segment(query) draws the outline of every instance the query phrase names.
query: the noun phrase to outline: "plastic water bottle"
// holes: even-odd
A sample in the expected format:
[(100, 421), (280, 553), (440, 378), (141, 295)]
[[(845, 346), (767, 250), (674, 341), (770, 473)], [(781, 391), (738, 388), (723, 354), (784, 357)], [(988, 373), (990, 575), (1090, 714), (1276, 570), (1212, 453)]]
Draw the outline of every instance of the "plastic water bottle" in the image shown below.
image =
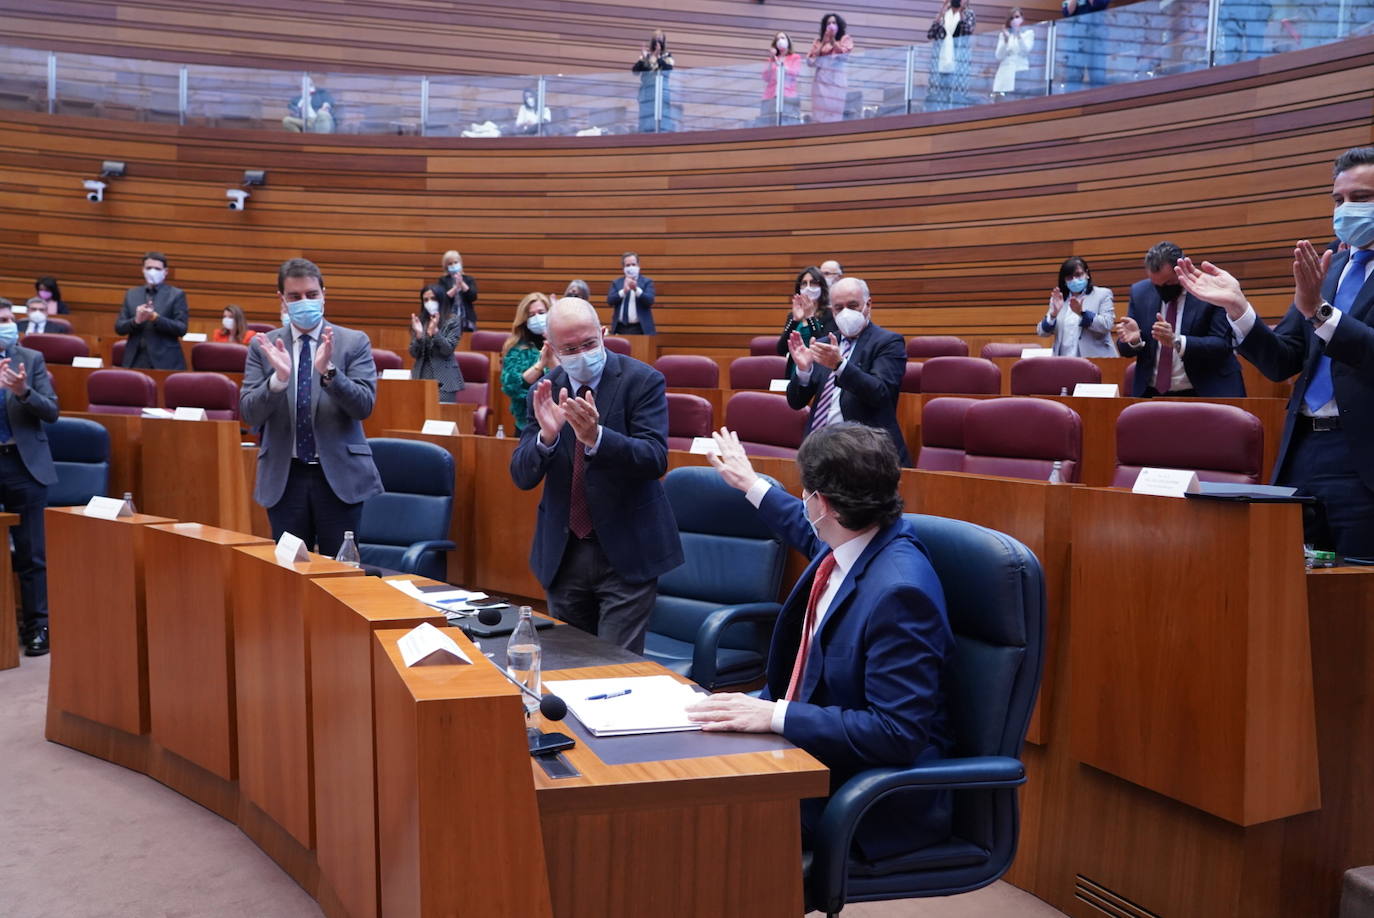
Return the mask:
[(1062, 387), (1059, 395), (1062, 397), (1069, 397), (1069, 392), (1066, 386)]
[(361, 557), (352, 531), (345, 531), (344, 539), (335, 557), (335, 561), (357, 568), (361, 568)]
[(124, 492), (123, 499), (125, 505), (131, 514), (137, 514), (138, 512), (134, 502), (134, 497), (132, 492)]
[[(542, 650), (530, 607), (522, 606), (519, 610), (519, 620), (509, 639), (507, 647), (507, 669), (512, 677), (531, 691), (538, 697), (541, 692), (541, 672)], [(522, 695), (527, 714), (538, 708), (538, 702), (528, 696)]]
[(1048, 483), (1055, 484), (1063, 484), (1062, 472), (1063, 464), (1062, 460), (1054, 460), (1050, 474), (1048, 478)]
[(498, 424), (495, 435), (496, 439), (502, 439), (506, 438), (506, 434), (505, 429), (503, 424)]

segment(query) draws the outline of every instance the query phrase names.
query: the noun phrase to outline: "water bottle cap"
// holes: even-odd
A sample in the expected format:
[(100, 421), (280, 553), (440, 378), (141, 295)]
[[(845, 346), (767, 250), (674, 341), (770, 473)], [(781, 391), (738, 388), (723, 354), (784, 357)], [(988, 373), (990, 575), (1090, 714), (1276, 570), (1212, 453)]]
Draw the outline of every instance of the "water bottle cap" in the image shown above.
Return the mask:
[(345, 539), (353, 539), (354, 535), (353, 531), (345, 531), (344, 536)]

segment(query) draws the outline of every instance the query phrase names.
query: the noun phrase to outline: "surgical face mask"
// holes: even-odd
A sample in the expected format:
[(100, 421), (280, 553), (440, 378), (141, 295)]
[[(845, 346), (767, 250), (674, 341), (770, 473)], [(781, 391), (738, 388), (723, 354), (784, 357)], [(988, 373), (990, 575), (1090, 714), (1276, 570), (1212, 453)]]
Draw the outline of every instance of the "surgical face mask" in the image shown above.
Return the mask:
[(802, 285), (800, 291), (804, 296), (813, 301), (818, 300), (822, 289), (816, 285)]
[(1183, 287), (1179, 284), (1175, 284), (1155, 285), (1155, 288), (1163, 303), (1171, 303), (1181, 295)]
[(860, 310), (845, 308), (836, 313), (835, 320), (840, 332), (847, 338), (856, 338), (868, 323), (868, 319)]
[(324, 301), (322, 297), (317, 299), (303, 299), (288, 302), (287, 309), (291, 323), (298, 329), (307, 330), (312, 329), (322, 321)]
[(1081, 294), (1086, 290), (1088, 282), (1088, 278), (1086, 275), (1081, 277), (1072, 277), (1066, 280), (1066, 285), (1071, 293), (1076, 294)]
[(222, 317), (222, 325), (226, 330), (233, 331), (235, 323), (233, 318), (228, 316)]
[(460, 275), (462, 272), (462, 267), (461, 263), (455, 263), (448, 266), (447, 270), (450, 275)]
[(53, 295), (51, 291), (44, 289), (37, 291), (37, 295), (42, 299), (46, 301), (51, 300)]
[(829, 513), (825, 513), (813, 520), (810, 516), (807, 506), (811, 497), (815, 496), (817, 492), (811, 492), (811, 494), (803, 494), (803, 515), (817, 540), (824, 541), (820, 535), (818, 529), (819, 523), (825, 520)]
[(17, 343), (19, 335), (18, 326), (11, 320), (0, 325), (0, 349), (7, 350)]
[(165, 269), (157, 268), (145, 268), (143, 273), (147, 283), (152, 286), (159, 286), (165, 278), (166, 274)]
[(784, 37), (777, 40), (776, 46), (779, 51), (786, 52), (790, 49), (790, 40)]
[(529, 315), (526, 324), (528, 330), (533, 334), (542, 336), (546, 333), (547, 327), (547, 314), (541, 313), (537, 314)]
[(1014, 17), (1011, 21), (1011, 27), (1014, 29), (1019, 29), (1022, 25), (1024, 21), (1021, 17)]
[(1339, 239), (1354, 248), (1364, 248), (1374, 242), (1374, 202), (1351, 202), (1347, 201), (1336, 208), (1333, 217), (1334, 230)]
[(426, 313), (432, 316), (437, 314), (439, 309), (438, 302), (432, 299), (427, 299), (423, 301), (423, 307)]
[(36, 325), (44, 325), (46, 320), (46, 312), (34, 309), (31, 308), (28, 315), (30, 322)]
[(598, 344), (597, 348), (574, 355), (558, 355), (559, 364), (565, 369), (572, 380), (579, 385), (589, 384), (600, 375), (604, 368), (606, 360), (604, 345)]
[(624, 267), (624, 273), (627, 278), (637, 278), (639, 275), (639, 269), (638, 265), (629, 265)]
[(290, 319), (289, 313), (287, 311), (283, 310), (280, 315), (281, 323), (282, 326), (285, 327), (289, 325)]

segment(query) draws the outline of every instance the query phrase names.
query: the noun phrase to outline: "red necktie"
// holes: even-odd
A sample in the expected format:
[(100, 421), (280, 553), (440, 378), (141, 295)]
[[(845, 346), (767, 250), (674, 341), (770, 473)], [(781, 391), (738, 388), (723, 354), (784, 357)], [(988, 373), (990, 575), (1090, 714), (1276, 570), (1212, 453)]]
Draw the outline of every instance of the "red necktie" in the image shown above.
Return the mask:
[[(1161, 343), (1159, 353), (1157, 382), (1155, 388), (1160, 395), (1166, 394), (1170, 391), (1172, 384), (1172, 367), (1175, 355), (1175, 350), (1172, 346), (1167, 347)], [(1178, 335), (1177, 321), (1179, 304), (1182, 298), (1182, 293), (1168, 305), (1165, 317), (1165, 321), (1173, 327), (1175, 336)]]
[(801, 638), (794, 666), (785, 697), (789, 702), (797, 699), (817, 616), (817, 607), (821, 596), (825, 591), (836, 563), (833, 551), (821, 561), (816, 570), (803, 622)]
[[(573, 462), (569, 514), (569, 528), (578, 539), (586, 539), (594, 530), (587, 499), (585, 485), (585, 470), (586, 458), (584, 445), (575, 439), (573, 445)], [(591, 390), (584, 385), (577, 393), (578, 397), (583, 397)]]

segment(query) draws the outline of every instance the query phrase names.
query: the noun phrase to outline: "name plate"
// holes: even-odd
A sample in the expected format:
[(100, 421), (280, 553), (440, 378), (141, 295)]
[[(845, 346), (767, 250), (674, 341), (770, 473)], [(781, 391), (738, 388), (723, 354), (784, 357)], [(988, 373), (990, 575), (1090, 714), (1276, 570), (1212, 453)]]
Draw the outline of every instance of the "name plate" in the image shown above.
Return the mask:
[(206, 333), (196, 333), (188, 332), (183, 336), (183, 340), (189, 343), (202, 343), (208, 340)]
[(282, 565), (289, 566), (297, 562), (309, 562), (309, 555), (303, 540), (288, 532), (284, 532), (276, 544), (275, 553), (275, 560)]
[(458, 434), (457, 423), (452, 421), (431, 419), (427, 419), (424, 423), (421, 433), (430, 435), (453, 436)]
[(129, 517), (133, 515), (126, 501), (120, 498), (93, 496), (83, 510), (83, 515), (94, 518), (112, 520), (122, 517)]
[(166, 409), (154, 407), (143, 407), (140, 416), (144, 418), (165, 419), (172, 419), (176, 416)]
[(1105, 384), (1077, 383), (1072, 394), (1075, 397), (1115, 398), (1120, 394), (1117, 384)]
[(1187, 493), (1198, 493), (1201, 488), (1196, 471), (1175, 469), (1151, 468), (1147, 467), (1141, 469), (1132, 488), (1133, 493), (1183, 498)]
[(78, 356), (73, 358), (71, 366), (78, 368), (103, 368), (103, 359), (99, 357), (82, 356)]
[(1024, 347), (1021, 351), (1020, 358), (1035, 357), (1044, 357), (1053, 356), (1053, 348), (1049, 347)]
[(718, 449), (715, 440), (711, 437), (694, 437), (689, 450), (690, 453), (706, 455), (718, 453)]
[(785, 379), (774, 379), (770, 381), (768, 392), (780, 392), (784, 393), (787, 391), (789, 380)]
[(457, 643), (429, 622), (424, 622), (399, 639), (397, 645), (406, 666), (463, 663), (472, 663)]
[(411, 379), (410, 371), (403, 369), (384, 369), (381, 374), (381, 378), (385, 380), (407, 380)]
[(27, 306), (17, 304), (11, 307), (12, 315), (27, 315), (28, 311)]
[(208, 419), (205, 408), (197, 407), (182, 406), (175, 409), (173, 415), (173, 420), (203, 421)]

